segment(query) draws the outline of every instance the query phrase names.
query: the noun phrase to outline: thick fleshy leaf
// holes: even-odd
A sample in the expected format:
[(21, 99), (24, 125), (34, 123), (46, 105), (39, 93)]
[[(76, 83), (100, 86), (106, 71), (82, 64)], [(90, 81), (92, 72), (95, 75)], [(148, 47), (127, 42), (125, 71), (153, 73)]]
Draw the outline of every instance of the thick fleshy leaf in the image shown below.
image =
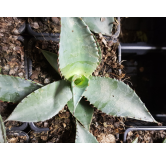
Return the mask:
[(96, 38), (94, 34), (94, 38), (96, 42), (98, 50), (99, 58), (98, 66), (101, 62), (102, 58), (102, 54), (101, 49), (99, 43), (98, 43)]
[(70, 78), (74, 75), (83, 75), (86, 77), (90, 76), (96, 68), (97, 67), (98, 59), (99, 58), (97, 46), (95, 41), (91, 32), (84, 22), (80, 18), (76, 17), (62, 17), (61, 20), (61, 28), (60, 41), (59, 56), (59, 60), (60, 70), (63, 76), (67, 79), (71, 80)]
[(22, 100), (17, 106), (10, 116), (9, 116), (7, 120), (12, 120), (26, 122), (33, 122), (44, 121), (51, 118), (59, 112), (67, 103), (72, 97), (72, 91), (71, 93), (70, 83), (67, 82), (63, 80), (56, 82), (54, 82), (35, 91)]
[(76, 120), (76, 138), (75, 142), (78, 143), (98, 143), (98, 142), (94, 136), (87, 130)]
[(88, 86), (87, 91), (84, 92), (83, 96), (85, 96), (90, 102), (92, 104), (100, 110), (105, 113), (109, 115), (116, 116), (126, 117), (147, 121), (152, 122), (156, 122), (145, 106), (144, 104), (132, 89), (127, 85), (121, 81), (119, 81), (115, 79), (99, 77), (95, 77), (91, 76), (90, 79), (89, 84), (89, 88)]
[(7, 142), (6, 137), (6, 132), (5, 128), (1, 115), (0, 116), (0, 143), (6, 143)]
[(138, 143), (138, 137), (136, 137), (133, 141), (132, 143)]
[(72, 79), (71, 85), (73, 97), (74, 107), (74, 113), (75, 111), (75, 110), (79, 102), (82, 97), (82, 95), (85, 91), (88, 85), (88, 81), (90, 81), (84, 76), (74, 75)]
[(59, 73), (58, 68), (59, 70), (58, 61), (57, 63), (58, 58), (57, 54), (47, 51), (40, 49), (43, 54), (52, 67)]
[(105, 35), (111, 36), (112, 34), (112, 30), (114, 19), (114, 17), (82, 17), (83, 21), (89, 26), (90, 30), (96, 33), (101, 33)]
[(5, 75), (1, 75), (0, 73), (0, 100), (3, 101), (11, 102), (16, 103), (20, 102), (21, 100), (29, 94), (42, 86), (41, 84), (38, 84), (32, 81), (23, 79), (23, 78), (16, 77)]
[(77, 106), (77, 107), (75, 111), (75, 113), (74, 111), (74, 107), (73, 102), (72, 100), (68, 101), (68, 103), (67, 104), (69, 109), (72, 114), (74, 112), (74, 116), (88, 131), (90, 129), (90, 125), (92, 120), (94, 109), (90, 106), (88, 101), (86, 101), (83, 99), (81, 99)]

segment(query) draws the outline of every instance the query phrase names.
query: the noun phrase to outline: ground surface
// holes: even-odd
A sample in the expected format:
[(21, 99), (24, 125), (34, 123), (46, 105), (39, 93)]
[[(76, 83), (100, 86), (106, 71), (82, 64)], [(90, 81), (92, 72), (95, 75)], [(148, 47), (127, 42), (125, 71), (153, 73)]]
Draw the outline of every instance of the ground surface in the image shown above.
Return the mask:
[(41, 17), (39, 18), (33, 17), (29, 18), (28, 17), (28, 21), (34, 31), (38, 33), (60, 33), (60, 18), (58, 17), (43, 17), (45, 18)]

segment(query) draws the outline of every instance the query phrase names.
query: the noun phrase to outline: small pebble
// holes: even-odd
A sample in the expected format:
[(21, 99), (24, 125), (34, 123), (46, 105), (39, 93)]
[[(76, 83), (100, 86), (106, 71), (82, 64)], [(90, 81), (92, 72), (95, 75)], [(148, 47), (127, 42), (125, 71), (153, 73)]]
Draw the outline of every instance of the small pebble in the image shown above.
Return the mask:
[(64, 129), (66, 126), (66, 124), (64, 122), (63, 125)]
[(35, 22), (32, 24), (32, 28), (38, 29), (39, 28), (39, 24), (36, 22)]
[(19, 34), (19, 32), (15, 27), (12, 32), (15, 34)]
[(15, 66), (14, 71), (17, 71), (19, 67), (20, 66)]
[(48, 84), (50, 81), (47, 77), (44, 81), (45, 84)]
[(2, 68), (6, 71), (9, 71), (10, 67), (9, 69), (9, 65), (7, 65)]
[(52, 17), (52, 21), (57, 24), (59, 24), (59, 19), (56, 17)]
[(48, 122), (44, 122), (44, 127), (48, 127)]
[(112, 134), (104, 135), (106, 134), (102, 133), (98, 136), (97, 140), (101, 143), (116, 143), (116, 139), (114, 135)]
[(11, 69), (9, 73), (9, 75), (11, 75), (15, 74), (15, 70)]
[(18, 75), (19, 77), (23, 77), (23, 73), (21, 71)]

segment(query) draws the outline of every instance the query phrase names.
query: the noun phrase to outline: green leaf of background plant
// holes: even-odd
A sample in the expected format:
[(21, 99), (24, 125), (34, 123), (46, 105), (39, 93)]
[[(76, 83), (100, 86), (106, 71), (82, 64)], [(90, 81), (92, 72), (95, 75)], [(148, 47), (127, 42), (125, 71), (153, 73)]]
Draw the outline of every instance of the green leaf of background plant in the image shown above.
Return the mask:
[[(85, 101), (85, 99), (81, 99), (77, 106), (76, 111), (75, 109), (74, 117), (88, 130), (90, 129), (90, 125), (92, 120), (94, 109), (90, 106), (88, 101)], [(74, 107), (73, 102), (71, 99), (67, 104), (69, 109), (72, 114), (73, 114), (74, 110)]]
[(70, 85), (69, 83), (63, 80), (55, 82), (54, 82), (43, 87), (35, 91), (22, 100), (17, 106), (10, 116), (9, 116), (7, 120), (12, 120), (26, 122), (33, 122), (44, 121), (51, 118), (56, 115), (59, 111), (63, 109), (63, 108), (72, 97), (72, 95)]
[(131, 142), (134, 143), (138, 143), (138, 137), (137, 137)]
[(59, 73), (58, 68), (59, 70), (58, 61), (57, 63), (58, 58), (57, 54), (47, 51), (40, 49), (43, 54), (52, 67)]
[(129, 86), (122, 82), (114, 79), (102, 77), (95, 77), (91, 76), (89, 82), (89, 86), (82, 96), (85, 96), (88, 100), (88, 101), (100, 110), (105, 113), (109, 115), (123, 117), (127, 117), (151, 122), (156, 122), (143, 103), (140, 99), (136, 94)]
[[(90, 30), (96, 33), (103, 33), (101, 34), (106, 35), (111, 36), (112, 34), (112, 30), (114, 19), (114, 17), (82, 17), (83, 21), (89, 26)], [(103, 19), (101, 22), (101, 18)]]
[(74, 107), (74, 113), (75, 111), (75, 110), (77, 106), (77, 105), (81, 99), (82, 97), (82, 95), (85, 91), (88, 85), (88, 81), (90, 81), (84, 76), (74, 75), (72, 79), (71, 85), (73, 97)]
[(83, 75), (86, 77), (90, 76), (96, 68), (98, 64), (98, 60), (99, 58), (97, 46), (91, 32), (84, 22), (79, 18), (77, 17), (62, 17), (61, 20), (61, 30), (60, 39), (59, 58), (59, 62), (61, 74), (65, 76), (65, 78), (71, 80), (70, 78), (74, 75)]
[(1, 75), (0, 73), (0, 100), (3, 101), (11, 102), (16, 103), (20, 102), (23, 98), (29, 94), (42, 86), (41, 84), (38, 84), (32, 81), (23, 79), (23, 78), (16, 77), (5, 75)]
[(76, 119), (76, 132), (77, 130), (76, 134), (76, 138), (75, 142), (78, 143), (98, 143), (98, 142), (94, 136), (87, 130), (78, 122), (77, 121)]
[(0, 114), (0, 143), (6, 143), (7, 142), (6, 137), (6, 131), (2, 118)]
[(163, 143), (166, 143), (166, 139), (165, 140), (164, 138)]

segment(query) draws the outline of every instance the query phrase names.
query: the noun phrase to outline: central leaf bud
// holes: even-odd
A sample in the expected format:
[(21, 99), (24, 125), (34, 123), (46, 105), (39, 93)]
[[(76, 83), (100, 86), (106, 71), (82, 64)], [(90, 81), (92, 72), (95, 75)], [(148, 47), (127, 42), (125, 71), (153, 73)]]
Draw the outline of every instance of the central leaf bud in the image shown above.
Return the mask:
[(72, 78), (71, 84), (73, 96), (73, 100), (74, 110), (75, 113), (75, 110), (78, 104), (81, 99), (83, 94), (86, 90), (88, 86), (89, 82), (89, 79), (84, 76), (84, 75), (82, 76), (78, 75), (74, 75)]
[(82, 81), (83, 83), (84, 78), (83, 80), (83, 77), (79, 78), (78, 78), (73, 82), (77, 85), (79, 85)]
[(88, 85), (88, 81), (86, 77), (85, 76), (75, 75), (74, 74), (72, 81), (73, 79), (74, 85), (78, 86), (76, 87), (82, 87), (80, 88), (87, 86)]

